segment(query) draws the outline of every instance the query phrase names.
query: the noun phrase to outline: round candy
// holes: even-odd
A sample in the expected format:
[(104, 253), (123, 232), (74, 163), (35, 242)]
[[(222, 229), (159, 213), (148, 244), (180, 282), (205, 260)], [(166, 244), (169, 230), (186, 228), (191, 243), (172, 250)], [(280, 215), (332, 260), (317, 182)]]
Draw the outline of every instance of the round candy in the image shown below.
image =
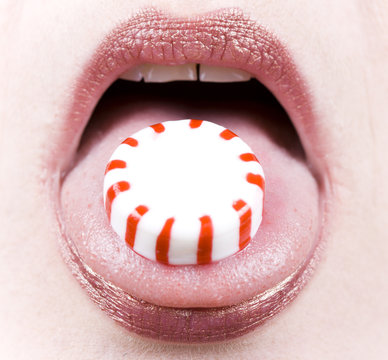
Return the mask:
[(113, 229), (135, 252), (148, 259), (171, 265), (206, 264), (221, 260), (242, 250), (256, 233), (262, 219), (264, 191), (264, 176), (263, 169), (249, 146), (231, 131), (211, 122), (191, 119), (159, 123), (138, 131), (117, 147), (106, 168), (104, 183), (104, 202), (107, 215)]

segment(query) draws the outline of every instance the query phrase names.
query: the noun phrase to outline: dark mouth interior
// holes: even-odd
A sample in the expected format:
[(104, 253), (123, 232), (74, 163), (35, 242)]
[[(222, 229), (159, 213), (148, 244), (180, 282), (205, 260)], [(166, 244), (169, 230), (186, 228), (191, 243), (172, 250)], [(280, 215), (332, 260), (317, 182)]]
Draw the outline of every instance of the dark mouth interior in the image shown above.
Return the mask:
[[(85, 146), (91, 145), (90, 136), (101, 136), (118, 122), (124, 121), (137, 113), (151, 109), (157, 109), (162, 114), (170, 113), (172, 117), (168, 120), (195, 118), (222, 123), (222, 117), (229, 119), (225, 122), (239, 122), (243, 117), (256, 122), (272, 140), (286, 151), (293, 157), (305, 160), (305, 156), (297, 134), (289, 118), (284, 110), (273, 95), (260, 83), (255, 79), (246, 82), (222, 83), (191, 81), (179, 81), (164, 83), (149, 83), (118, 80), (111, 85), (100, 100), (83, 134), (79, 149), (78, 155), (85, 154)], [(167, 120), (154, 115), (149, 120), (149, 125)], [(238, 128), (231, 127), (238, 135)], [(132, 134), (123, 134), (124, 138)]]

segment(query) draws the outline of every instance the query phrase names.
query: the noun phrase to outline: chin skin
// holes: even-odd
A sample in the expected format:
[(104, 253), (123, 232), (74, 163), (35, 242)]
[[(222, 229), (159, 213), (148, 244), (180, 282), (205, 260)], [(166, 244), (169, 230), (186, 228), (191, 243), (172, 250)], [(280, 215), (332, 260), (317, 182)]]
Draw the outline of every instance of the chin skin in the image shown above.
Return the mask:
[[(324, 227), (327, 235), (322, 258), (312, 279), (289, 307), (263, 326), (249, 334), (226, 343), (196, 346), (163, 344), (134, 336), (106, 316), (90, 301), (69, 272), (61, 257), (57, 239), (60, 234), (46, 188), (53, 180), (45, 165), (45, 145), (56, 132), (56, 121), (64, 116), (70, 82), (77, 70), (90, 56), (94, 49), (91, 45), (130, 13), (148, 4), (141, 2), (117, 2), (114, 6), (109, 2), (74, 2), (42, 4), (4, 1), (0, 12), (1, 44), (5, 54), (0, 57), (0, 72), (3, 84), (0, 88), (0, 166), (0, 223), (1, 229), (0, 272), (1, 276), (0, 311), (1, 358), (10, 359), (74, 358), (93, 359), (127, 358), (154, 359), (170, 357), (180, 359), (220, 358), (224, 359), (281, 358), (321, 359), (352, 358), (381, 359), (387, 357), (387, 306), (388, 286), (385, 278), (388, 268), (386, 233), (388, 205), (387, 171), (385, 149), (388, 138), (386, 97), (388, 86), (388, 73), (386, 69), (388, 26), (388, 12), (376, 1), (360, 4), (349, 1), (324, 3), (304, 1), (290, 4), (264, 1), (238, 3), (244, 12), (275, 32), (288, 46), (309, 82), (315, 101), (314, 107), (321, 117), (327, 130), (336, 129), (330, 141), (337, 145), (327, 154), (331, 188), (334, 195), (330, 206), (333, 214)], [(211, 5), (187, 2), (159, 2), (160, 8), (182, 16), (237, 5), (231, 1)]]

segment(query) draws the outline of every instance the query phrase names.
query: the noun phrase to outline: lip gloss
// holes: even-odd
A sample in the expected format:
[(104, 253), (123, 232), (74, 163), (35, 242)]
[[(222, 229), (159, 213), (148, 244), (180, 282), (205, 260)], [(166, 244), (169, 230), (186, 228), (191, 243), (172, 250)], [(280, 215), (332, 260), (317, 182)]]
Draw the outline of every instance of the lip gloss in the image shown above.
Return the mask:
[[(249, 246), (250, 252), (241, 251), (218, 262), (199, 265), (166, 266), (166, 249), (158, 261), (140, 260), (137, 254), (128, 255), (128, 259), (139, 262), (135, 272), (128, 274), (120, 274), (121, 278), (127, 276), (122, 283), (111, 281), (100, 274), (100, 268), (95, 264), (91, 265), (69, 235), (60, 213), (58, 217), (63, 229), (63, 254), (72, 271), (96, 303), (110, 316), (128, 329), (138, 334), (168, 341), (183, 342), (206, 342), (230, 339), (250, 331), (277, 313), (298, 294), (311, 273), (320, 237), (320, 227), (316, 233), (306, 234), (306, 239), (281, 243), (273, 239), (265, 244), (281, 257), (291, 248), (294, 256), (285, 257), (284, 266), (279, 267), (266, 263), (260, 242), (253, 235)], [(168, 64), (199, 63), (215, 66), (227, 66), (240, 69), (252, 74), (272, 91), (284, 106), (303, 136), (303, 129), (309, 124), (311, 130), (315, 125), (308, 92), (287, 50), (272, 34), (236, 10), (224, 10), (190, 19), (177, 18), (154, 10), (145, 10), (111, 31), (101, 43), (78, 79), (66, 124), (61, 148), (52, 152), (60, 160), (56, 163), (66, 171), (69, 161), (68, 154), (74, 154), (78, 141), (95, 105), (103, 93), (119, 75), (134, 66), (144, 63)], [(170, 216), (159, 229), (162, 240), (175, 230)], [(135, 287), (151, 277), (154, 282), (147, 287), (157, 289), (148, 297), (140, 295), (145, 287)], [(112, 158), (107, 175), (118, 169), (123, 169), (124, 158)], [(147, 216), (148, 204), (137, 203), (132, 217)], [(257, 171), (246, 177), (248, 184), (258, 189), (261, 183)], [(204, 213), (199, 218), (199, 225), (209, 237), (209, 220)], [(232, 205), (236, 213), (243, 208), (237, 197)], [(129, 185), (123, 183), (117, 188), (131, 192), (131, 183), (127, 181)], [(110, 213), (115, 207), (114, 201), (105, 209)], [(159, 136), (161, 127), (157, 126), (153, 131)], [(234, 141), (227, 132), (225, 142)], [(136, 240), (126, 240), (136, 248)], [(241, 271), (249, 261), (249, 271)], [(209, 284), (204, 288), (198, 288), (197, 284)], [(128, 140), (129, 147), (138, 139)], [(180, 296), (171, 297), (172, 289)]]

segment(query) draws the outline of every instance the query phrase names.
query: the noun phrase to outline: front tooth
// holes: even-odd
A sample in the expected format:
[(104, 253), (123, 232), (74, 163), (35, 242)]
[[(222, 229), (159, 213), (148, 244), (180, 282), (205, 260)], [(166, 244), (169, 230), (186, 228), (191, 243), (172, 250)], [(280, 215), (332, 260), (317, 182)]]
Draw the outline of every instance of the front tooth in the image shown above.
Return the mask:
[(196, 64), (188, 64), (172, 66), (164, 65), (144, 64), (142, 70), (144, 81), (149, 83), (152, 82), (156, 83), (173, 81), (180, 80), (189, 81), (193, 81), (197, 80)]
[(205, 65), (201, 64), (200, 66), (199, 75), (200, 81), (205, 82), (233, 82), (248, 81), (251, 79), (251, 75), (245, 71), (233, 68), (222, 67)]
[(137, 82), (141, 81), (142, 77), (142, 65), (138, 65), (133, 67), (126, 72), (120, 75), (120, 79), (122, 79), (132, 81), (137, 81)]

